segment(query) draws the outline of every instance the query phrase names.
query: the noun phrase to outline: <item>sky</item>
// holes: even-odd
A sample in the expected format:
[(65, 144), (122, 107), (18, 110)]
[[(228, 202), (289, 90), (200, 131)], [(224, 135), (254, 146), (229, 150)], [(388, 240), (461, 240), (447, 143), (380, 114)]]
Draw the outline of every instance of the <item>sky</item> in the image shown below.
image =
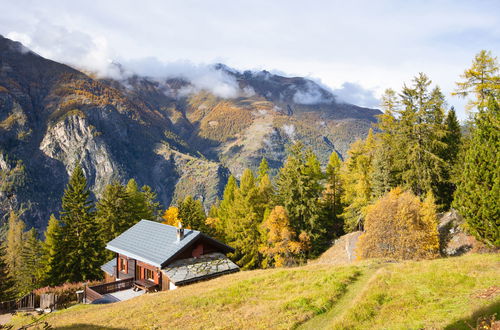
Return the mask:
[(464, 70), (469, 67), (475, 55), (482, 49), (490, 50), (496, 56), (500, 56), (500, 0), (435, 0), (335, 1), (255, 0), (249, 1), (227, 0), (139, 1), (117, 0), (56, 1), (0, 0), (0, 34), (23, 43), (42, 56), (105, 75), (114, 76), (109, 61), (119, 62), (141, 74), (152, 75), (186, 71), (207, 85), (214, 83), (206, 75), (206, 66), (213, 63), (223, 63), (238, 70), (266, 70), (284, 75), (309, 77), (327, 86), (344, 100), (362, 106), (377, 107), (381, 95), (386, 88), (398, 90), (420, 72), (426, 73), (444, 92), (450, 105), (454, 105), (460, 118), (465, 119), (464, 101), (450, 95)]

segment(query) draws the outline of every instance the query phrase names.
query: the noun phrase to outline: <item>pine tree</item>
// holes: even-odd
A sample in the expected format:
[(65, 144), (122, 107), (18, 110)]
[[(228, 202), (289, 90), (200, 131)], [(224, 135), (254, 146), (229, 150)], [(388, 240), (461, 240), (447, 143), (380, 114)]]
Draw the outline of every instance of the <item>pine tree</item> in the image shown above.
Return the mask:
[(99, 279), (102, 275), (100, 268), (104, 260), (104, 247), (101, 240), (98, 236), (98, 227), (95, 220), (94, 207), (82, 168), (78, 165), (74, 169), (64, 193), (62, 200), (61, 225), (61, 230), (55, 245), (55, 253), (51, 267), (52, 271), (52, 284), (59, 284), (65, 282), (76, 282)]
[(21, 277), (22, 271), (22, 262), (23, 236), (25, 225), (16, 212), (11, 211), (9, 217), (8, 224), (8, 228), (5, 245), (5, 256), (4, 258), (9, 276), (13, 279), (15, 284), (13, 290), (15, 295), (19, 297), (23, 292)]
[(264, 176), (269, 174), (269, 165), (267, 160), (265, 159), (267, 158), (262, 158), (261, 162), (258, 169), (258, 176), (257, 180), (260, 181)]
[(18, 279), (20, 286), (20, 291), (22, 294), (26, 294), (35, 289), (41, 286), (43, 278), (43, 251), (41, 243), (38, 239), (36, 229), (33, 228), (24, 234), (24, 240), (21, 255), (21, 260), (20, 275)]
[(226, 233), (227, 232), (226, 225), (231, 209), (234, 203), (235, 193), (238, 187), (236, 179), (232, 174), (228, 180), (223, 193), (223, 198), (222, 200), (216, 209), (217, 215), (212, 212), (211, 217), (212, 227), (216, 231), (217, 235), (222, 241), (227, 242)]
[(461, 176), (458, 183), (453, 202), (454, 207), (463, 215), (466, 220), (467, 228), (477, 239), (491, 246), (500, 247), (500, 204), (498, 196), (500, 196), (500, 108), (498, 102), (491, 96), (487, 107), (479, 111), (476, 115), (470, 143), (466, 152)]
[(15, 283), (8, 270), (8, 266), (5, 260), (5, 247), (0, 243), (0, 302), (7, 301), (11, 300), (15, 298), (15, 294), (14, 290), (15, 286)]
[(475, 99), (470, 100), (467, 106), (468, 110), (475, 108), (482, 111), (487, 105), (489, 96), (493, 96), (497, 101), (500, 97), (500, 71), (497, 58), (492, 56), (491, 52), (482, 49), (474, 58), (471, 68), (467, 69), (461, 77), (465, 80), (457, 83), (457, 88), (454, 94), (465, 98), (471, 94), (475, 95)]

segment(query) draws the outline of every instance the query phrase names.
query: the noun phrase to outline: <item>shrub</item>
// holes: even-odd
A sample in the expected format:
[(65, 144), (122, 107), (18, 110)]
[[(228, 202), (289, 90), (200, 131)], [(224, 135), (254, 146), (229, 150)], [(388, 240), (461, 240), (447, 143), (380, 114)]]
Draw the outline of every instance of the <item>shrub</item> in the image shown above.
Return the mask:
[(405, 192), (397, 187), (368, 207), (365, 222), (365, 233), (360, 238), (358, 248), (361, 258), (372, 258), (379, 257), (397, 259), (422, 259), (433, 258), (438, 255), (439, 243), (437, 225), (436, 209), (432, 195), (428, 196), (424, 202), (410, 192)]

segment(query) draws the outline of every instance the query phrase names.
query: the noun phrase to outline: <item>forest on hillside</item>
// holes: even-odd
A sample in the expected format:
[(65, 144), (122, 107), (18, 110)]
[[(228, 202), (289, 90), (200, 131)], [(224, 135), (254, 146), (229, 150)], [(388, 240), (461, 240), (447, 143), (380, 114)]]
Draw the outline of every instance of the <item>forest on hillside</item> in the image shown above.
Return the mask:
[(125, 185), (117, 182), (106, 186), (101, 198), (92, 201), (84, 172), (80, 166), (75, 167), (61, 201), (62, 212), (51, 216), (45, 234), (37, 233), (35, 229), (26, 230), (25, 225), (19, 217), (21, 210), (10, 213), (6, 239), (0, 250), (0, 301), (8, 300), (44, 286), (53, 286), (65, 283), (98, 280), (102, 277), (100, 266), (112, 257), (104, 249), (105, 244), (141, 219), (149, 219), (202, 231), (235, 248), (231, 258), (243, 269), (278, 267), (299, 265), (318, 256), (330, 246), (333, 240), (346, 233), (358, 230), (365, 231), (360, 240), (360, 256), (364, 258), (385, 257), (396, 259), (423, 259), (439, 257), (439, 241), (437, 229), (437, 213), (454, 208), (466, 219), (466, 231), (491, 248), (500, 248), (500, 149), (500, 71), (497, 59), (488, 51), (480, 51), (456, 84), (456, 94), (469, 99), (469, 119), (461, 125), (453, 108), (449, 108), (442, 92), (425, 74), (420, 73), (399, 91), (387, 90), (382, 99), (382, 114), (366, 138), (353, 143), (344, 163), (336, 152), (332, 153), (326, 168), (322, 168), (316, 155), (305, 145), (298, 143), (289, 146), (288, 157), (276, 176), (270, 176), (268, 162), (263, 158), (257, 173), (247, 168), (239, 181), (231, 175), (221, 198), (206, 213), (202, 203), (190, 196), (164, 210), (149, 186), (139, 188), (133, 179)]

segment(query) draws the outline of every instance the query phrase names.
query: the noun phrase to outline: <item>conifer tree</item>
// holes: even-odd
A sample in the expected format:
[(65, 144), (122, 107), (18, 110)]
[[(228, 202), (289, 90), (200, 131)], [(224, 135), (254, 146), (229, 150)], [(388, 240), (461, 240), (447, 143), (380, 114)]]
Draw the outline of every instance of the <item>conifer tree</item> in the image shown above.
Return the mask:
[[(118, 182), (114, 182), (105, 187), (102, 196), (96, 205), (96, 221), (99, 228), (99, 237), (104, 245), (141, 220), (141, 214), (145, 209), (138, 209), (137, 199), (142, 200), (140, 192), (134, 191), (129, 191)], [(109, 253), (107, 257), (112, 257)]]
[(149, 186), (145, 185), (139, 190), (137, 183), (134, 179), (130, 179), (125, 187), (125, 191), (128, 195), (129, 210), (130, 210), (132, 216), (136, 218), (136, 222), (142, 219), (158, 221), (161, 211), (161, 207), (160, 203), (156, 200), (157, 196), (151, 189)]
[(311, 151), (304, 151), (304, 146), (300, 143), (296, 143), (290, 150), (290, 155), (281, 169), (277, 177), (276, 186), (275, 205), (282, 205), (288, 213), (291, 225), (295, 232), (305, 232), (315, 244), (312, 245), (313, 250), (308, 252), (308, 256), (315, 256), (322, 252), (326, 247), (328, 236), (328, 222), (322, 211), (321, 198), (323, 189), (321, 182), (323, 176), (316, 157)]
[(355, 141), (348, 152), (348, 157), (344, 165), (342, 172), (342, 180), (344, 184), (344, 192), (342, 200), (346, 206), (342, 215), (344, 219), (344, 228), (346, 232), (351, 232), (362, 228), (366, 209), (372, 199), (373, 189), (372, 185), (373, 161), (375, 150), (375, 139), (371, 128), (366, 139)]
[(8, 224), (8, 228), (5, 245), (5, 255), (4, 259), (7, 266), (7, 270), (9, 275), (13, 280), (15, 284), (13, 290), (15, 295), (21, 295), (23, 291), (21, 279), (22, 273), (22, 260), (23, 240), (23, 236), (25, 225), (16, 212), (11, 211), (9, 217)]
[(59, 284), (65, 282), (76, 282), (99, 279), (102, 275), (100, 268), (104, 260), (104, 247), (101, 240), (98, 236), (98, 227), (95, 220), (95, 215), (93, 202), (90, 198), (90, 193), (84, 173), (81, 167), (77, 165), (71, 175), (62, 199), (61, 226), (60, 233), (55, 245), (55, 254), (51, 265), (52, 273), (52, 284)]
[(254, 175), (250, 169), (246, 169), (242, 175), (239, 187), (235, 189), (232, 202), (227, 209), (227, 216), (225, 224), (225, 234), (226, 240), (230, 246), (234, 247), (236, 251), (231, 255), (236, 263), (244, 269), (253, 269), (261, 266), (261, 256), (259, 250), (261, 239), (259, 228), (262, 221), (263, 214), (260, 214), (256, 208), (256, 201), (258, 194), (258, 188), (256, 184)]
[(54, 262), (54, 258), (56, 254), (56, 243), (59, 238), (57, 237), (60, 233), (60, 224), (58, 219), (51, 213), (45, 233), (45, 239), (42, 245), (43, 253), (42, 263), (43, 271), (43, 276), (42, 283), (45, 285), (50, 285), (51, 283), (52, 266)]
[(179, 208), (175, 206), (170, 206), (164, 213), (162, 217), (163, 220), (162, 223), (172, 226), (176, 227), (183, 223), (182, 219), (179, 216)]
[(456, 173), (456, 168), (459, 154), (462, 142), (462, 135), (460, 126), (453, 107), (452, 107), (448, 113), (445, 120), (445, 126), (446, 132), (442, 140), (444, 144), (443, 151), (441, 157), (445, 163), (445, 166), (443, 172), (443, 180), (439, 183), (437, 188), (439, 197), (440, 195), (444, 210), (450, 209), (449, 208), (453, 199), (453, 194), (456, 188), (454, 176)]
[(500, 247), (500, 204), (498, 196), (500, 196), (500, 109), (498, 102), (491, 95), (487, 107), (479, 110), (476, 115), (470, 143), (466, 152), (461, 176), (458, 182), (453, 205), (465, 218), (468, 231), (474, 235), (477, 239), (491, 246)]
[(476, 97), (470, 100), (467, 106), (468, 110), (475, 108), (482, 111), (487, 105), (489, 96), (493, 96), (497, 101), (500, 97), (500, 71), (497, 59), (489, 51), (481, 50), (475, 57), (471, 67), (464, 72), (461, 76), (464, 80), (461, 82), (456, 83), (457, 87), (454, 94), (465, 98), (472, 94)]
[(18, 279), (21, 294), (26, 294), (35, 289), (41, 286), (43, 278), (43, 251), (41, 243), (38, 239), (36, 229), (33, 228), (24, 234), (24, 240), (21, 255), (21, 260), (20, 275)]
[(214, 211), (211, 212), (211, 224), (212, 228), (216, 231), (217, 235), (222, 241), (227, 242), (226, 233), (227, 232), (226, 225), (231, 209), (234, 203), (235, 193), (238, 187), (236, 179), (232, 174), (228, 180), (223, 193), (223, 198), (216, 209), (217, 214), (214, 214)]
[(7, 264), (5, 261), (5, 247), (0, 243), (0, 302), (7, 301), (11, 300), (15, 298), (15, 283), (12, 277), (9, 272)]
[(257, 180), (260, 181), (264, 176), (269, 174), (269, 165), (267, 160), (265, 159), (267, 158), (262, 158), (261, 162), (259, 165), (258, 172), (258, 176)]
[(289, 219), (285, 209), (281, 206), (276, 206), (262, 224), (263, 234), (263, 242), (260, 248), (260, 252), (264, 255), (263, 266), (265, 268), (273, 266), (277, 267), (290, 266), (296, 264), (300, 258), (297, 256), (304, 250), (305, 246), (302, 242), (297, 239), (296, 234), (291, 227)]
[(192, 196), (188, 195), (179, 205), (179, 217), (182, 221), (184, 227), (200, 231), (207, 233), (208, 229), (205, 223), (206, 215), (202, 204), (200, 200), (195, 200)]
[(444, 174), (446, 166), (442, 156), (445, 145), (442, 140), (446, 133), (443, 122), (444, 114), (444, 97), (438, 87), (429, 92), (430, 80), (425, 74), (421, 73), (413, 81), (413, 87), (405, 86), (401, 95), (403, 108), (400, 112), (400, 119), (398, 120), (396, 149), (399, 156), (395, 162), (396, 167), (403, 185), (418, 196), (423, 197), (430, 191), (434, 193), (441, 205), (444, 198), (439, 194), (438, 185), (445, 181)]
[(336, 151), (334, 151), (330, 156), (326, 169), (326, 186), (324, 192), (325, 212), (327, 217), (331, 223), (330, 229), (327, 233), (331, 236), (333, 235), (337, 237), (343, 235), (343, 222), (341, 216), (343, 209), (341, 199), (343, 192), (340, 176), (340, 172), (342, 163)]

